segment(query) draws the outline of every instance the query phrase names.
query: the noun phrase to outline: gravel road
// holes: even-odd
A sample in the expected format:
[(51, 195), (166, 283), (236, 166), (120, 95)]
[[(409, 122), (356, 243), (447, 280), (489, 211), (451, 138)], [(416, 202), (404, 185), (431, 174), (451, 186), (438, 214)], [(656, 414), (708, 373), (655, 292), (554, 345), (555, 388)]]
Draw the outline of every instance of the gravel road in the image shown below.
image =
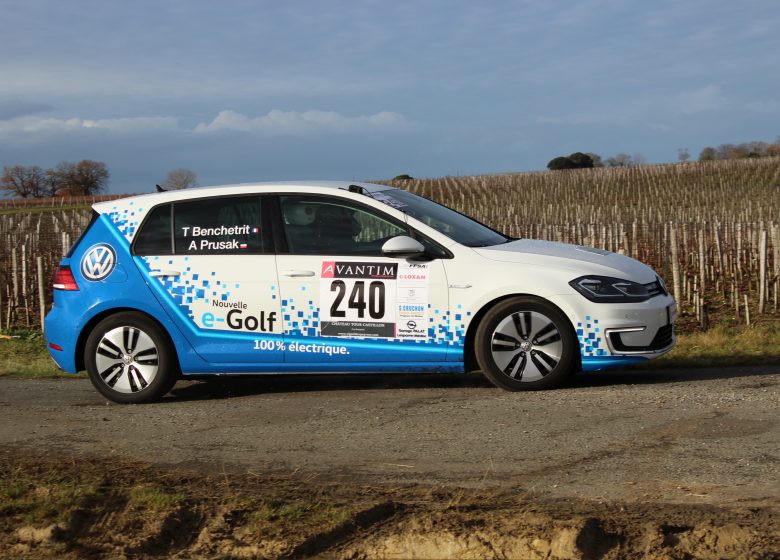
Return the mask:
[(585, 499), (745, 506), (776, 505), (780, 497), (780, 389), (780, 366), (739, 368), (621, 371), (577, 376), (565, 389), (531, 393), (507, 393), (489, 386), (479, 375), (407, 375), (252, 378), (203, 382), (180, 382), (162, 403), (150, 405), (114, 405), (103, 401), (86, 379), (0, 380), (0, 446), (7, 450), (79, 457), (112, 456), (174, 466), (183, 464), (208, 471), (235, 470), (269, 473), (305, 473), (321, 480), (354, 480), (382, 484), (407, 482), (474, 487), (512, 485), (545, 497), (580, 497)]

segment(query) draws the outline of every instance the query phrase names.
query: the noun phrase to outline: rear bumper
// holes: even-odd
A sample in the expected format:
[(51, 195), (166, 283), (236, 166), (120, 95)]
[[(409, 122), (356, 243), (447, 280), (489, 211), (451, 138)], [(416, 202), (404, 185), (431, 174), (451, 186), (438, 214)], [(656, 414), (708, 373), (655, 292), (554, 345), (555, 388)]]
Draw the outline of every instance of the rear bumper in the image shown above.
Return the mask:
[[(70, 299), (58, 297), (55, 289), (55, 304), (45, 318), (45, 337), (48, 351), (53, 360), (60, 369), (67, 373), (77, 373), (76, 354), (79, 334), (81, 330), (81, 325), (74, 324), (73, 317), (79, 317), (80, 313), (69, 312), (64, 304), (63, 299)], [(52, 348), (52, 344), (62, 348), (62, 351)]]

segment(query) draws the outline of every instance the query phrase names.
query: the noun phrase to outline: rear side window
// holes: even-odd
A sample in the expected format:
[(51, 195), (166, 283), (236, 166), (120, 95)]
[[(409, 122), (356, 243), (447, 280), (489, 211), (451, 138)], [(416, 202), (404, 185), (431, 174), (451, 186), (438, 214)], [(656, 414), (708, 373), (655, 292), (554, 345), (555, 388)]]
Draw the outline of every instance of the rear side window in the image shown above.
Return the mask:
[(260, 254), (270, 252), (261, 227), (261, 196), (238, 196), (231, 197), (204, 199), (174, 204), (174, 245), (176, 254)]
[(171, 204), (166, 204), (154, 208), (144, 222), (136, 238), (134, 249), (135, 255), (169, 255), (172, 253), (171, 230)]

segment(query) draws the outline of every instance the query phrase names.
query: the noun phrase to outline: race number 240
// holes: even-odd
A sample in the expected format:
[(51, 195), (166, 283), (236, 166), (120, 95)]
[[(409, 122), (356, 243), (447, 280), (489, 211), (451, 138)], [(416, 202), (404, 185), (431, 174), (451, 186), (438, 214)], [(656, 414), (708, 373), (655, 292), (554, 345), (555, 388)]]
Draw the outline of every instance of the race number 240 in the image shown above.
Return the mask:
[(330, 317), (335, 318), (346, 318), (348, 309), (355, 310), (358, 319), (364, 319), (366, 311), (371, 319), (379, 320), (385, 317), (385, 284), (380, 281), (371, 281), (366, 288), (366, 282), (361, 280), (355, 281), (348, 297), (346, 281), (340, 280), (335, 280), (331, 283), (330, 292), (337, 292), (330, 308)]

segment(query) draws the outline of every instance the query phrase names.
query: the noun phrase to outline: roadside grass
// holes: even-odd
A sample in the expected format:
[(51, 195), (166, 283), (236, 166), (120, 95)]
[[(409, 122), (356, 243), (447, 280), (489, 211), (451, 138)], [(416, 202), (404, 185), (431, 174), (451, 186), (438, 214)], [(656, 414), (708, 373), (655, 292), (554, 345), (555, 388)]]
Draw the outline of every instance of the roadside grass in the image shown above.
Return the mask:
[(171, 509), (179, 506), (185, 501), (186, 497), (184, 493), (180, 492), (169, 493), (157, 486), (151, 485), (140, 485), (132, 487), (129, 491), (129, 502), (141, 509), (153, 511), (159, 511)]
[[(749, 327), (720, 325), (715, 326), (704, 332), (684, 333), (679, 335), (675, 349), (668, 354), (639, 367), (652, 369), (669, 368), (780, 364), (780, 323), (765, 323)], [(61, 372), (51, 359), (45, 347), (45, 340), (40, 333), (27, 331), (0, 332), (0, 378), (84, 378), (84, 372), (74, 375)]]
[[(379, 484), (360, 480), (322, 481), (317, 474), (259, 474), (252, 471), (209, 473), (205, 465), (167, 466), (123, 460), (121, 455), (70, 457), (66, 454), (28, 454), (22, 449), (0, 449), (0, 558), (79, 560), (85, 558), (258, 558), (405, 557), (446, 557), (527, 557), (539, 550), (548, 556), (552, 546), (563, 541), (567, 558), (605, 556), (598, 541), (608, 539), (609, 557), (651, 558), (771, 558), (778, 547), (775, 507), (767, 496), (757, 508), (719, 501), (709, 505), (652, 500), (648, 503), (578, 498), (553, 498), (509, 484), (488, 488), (464, 487), (434, 482)], [(662, 535), (670, 531), (675, 540), (656, 538), (648, 545), (647, 533)], [(603, 538), (605, 525), (611, 532)]]
[[(47, 351), (44, 337), (39, 332), (23, 331), (3, 331), (0, 335), (0, 378), (37, 378), (74, 377), (74, 375), (61, 372), (52, 360)], [(84, 373), (77, 376), (84, 377)], [(13, 338), (4, 338), (8, 336)]]
[[(327, 524), (338, 524), (347, 520), (356, 511), (352, 505), (336, 502), (323, 492), (297, 492), (280, 500), (275, 494), (254, 494), (245, 492), (244, 488), (236, 487), (232, 484), (230, 475), (224, 472), (220, 478), (215, 479), (215, 486), (221, 489), (220, 505), (222, 509), (242, 515), (250, 526), (258, 527), (282, 523), (289, 523), (304, 520), (313, 520)], [(254, 478), (262, 478), (257, 473), (246, 471)]]
[(283, 498), (277, 495), (259, 495), (245, 492), (237, 493), (228, 485), (222, 485), (223, 494), (220, 506), (222, 510), (231, 512), (233, 516), (242, 518), (244, 526), (242, 532), (249, 534), (259, 534), (272, 535), (278, 532), (283, 526), (298, 532), (303, 532), (309, 527), (316, 527), (325, 530), (341, 525), (350, 521), (358, 510), (357, 504), (336, 500), (319, 492), (295, 492)]
[[(184, 506), (195, 498), (213, 501), (224, 510), (243, 514), (250, 528), (266, 531), (275, 527), (298, 526), (332, 527), (347, 522), (356, 511), (352, 504), (319, 493), (294, 492), (280, 496), (272, 491), (257, 494), (242, 488), (239, 493), (230, 486), (228, 474), (204, 487), (186, 477), (151, 476), (151, 480), (143, 480), (145, 474), (152, 474), (145, 466), (111, 463), (110, 493), (125, 496), (127, 507), (134, 511), (154, 513), (166, 512)], [(110, 500), (110, 496), (106, 495), (109, 479), (101, 468), (95, 465), (77, 467), (73, 460), (59, 465), (55, 461), (47, 459), (35, 464), (8, 462), (0, 459), (0, 519), (14, 518), (24, 524), (38, 525), (67, 522), (74, 509), (83, 509), (87, 503)]]
[(674, 350), (658, 359), (650, 361), (645, 367), (655, 369), (659, 368), (708, 367), (747, 365), (759, 365), (780, 364), (780, 323), (764, 323), (749, 327), (741, 326), (737, 327), (721, 325), (714, 326), (706, 331), (683, 334), (679, 335)]
[[(83, 558), (85, 550), (105, 550), (105, 542), (119, 542), (129, 550), (148, 551), (149, 542), (170, 546), (173, 533), (200, 532), (203, 528), (202, 516), (212, 519), (212, 526), (229, 528), (234, 538), (248, 551), (267, 541), (274, 547), (291, 549), (309, 539), (349, 525), (357, 513), (375, 504), (381, 496), (374, 496), (371, 488), (343, 494), (341, 485), (315, 483), (310, 486), (294, 478), (234, 473), (211, 476), (185, 470), (158, 469), (148, 464), (123, 461), (116, 457), (66, 460), (47, 456), (18, 456), (0, 449), (0, 551), (24, 538), (40, 556), (23, 556), (49, 558)], [(100, 519), (109, 519), (118, 537), (107, 539)], [(82, 543), (95, 546), (89, 549), (81, 548)], [(20, 538), (19, 530), (27, 532)]]
[(78, 475), (65, 469), (47, 468), (38, 469), (27, 466), (14, 465), (0, 473), (0, 518), (13, 517), (21, 520), (26, 524), (38, 524), (67, 521), (70, 512), (81, 504), (88, 496), (92, 496), (100, 492), (100, 480), (91, 473)]

